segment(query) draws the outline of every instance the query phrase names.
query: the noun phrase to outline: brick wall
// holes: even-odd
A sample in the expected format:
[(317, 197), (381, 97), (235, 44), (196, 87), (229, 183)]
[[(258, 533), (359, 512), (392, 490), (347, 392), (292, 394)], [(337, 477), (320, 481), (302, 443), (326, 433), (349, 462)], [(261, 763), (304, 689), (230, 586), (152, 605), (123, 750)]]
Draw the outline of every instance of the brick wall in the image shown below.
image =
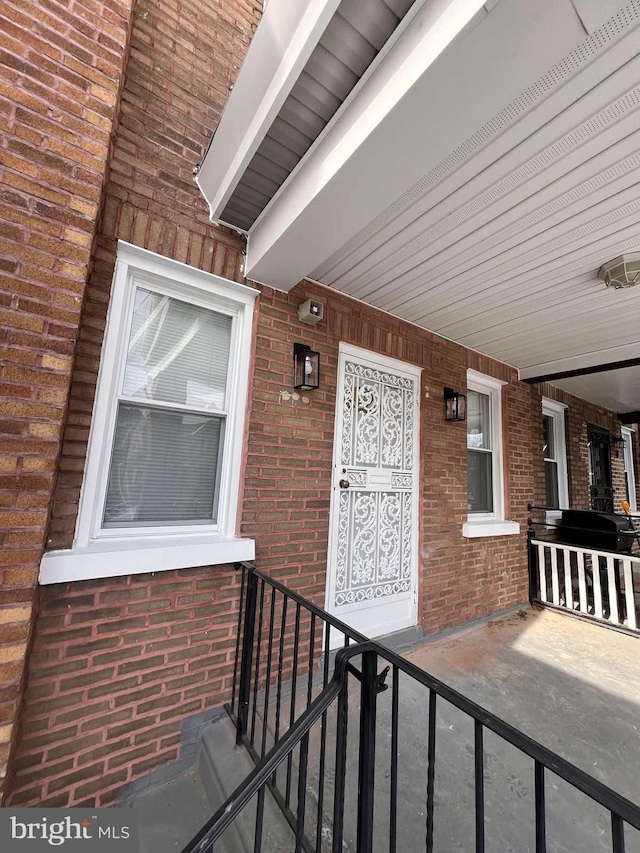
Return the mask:
[[(316, 285), (302, 284), (287, 296), (264, 287), (260, 295), (241, 532), (257, 539), (257, 565), (320, 604), (324, 602), (338, 350), (339, 340), (349, 342), (423, 367), (421, 456), (422, 484), (419, 618), (430, 633), (526, 599), (525, 535), (482, 540), (463, 540), (461, 533), (466, 514), (466, 442), (464, 424), (444, 423), (443, 386), (465, 389), (467, 365), (508, 381), (504, 394), (505, 463), (509, 476), (508, 516), (524, 526), (535, 475), (531, 423), (539, 422), (539, 399), (529, 386), (517, 382), (513, 370), (442, 340), (425, 331)], [(230, 636), (235, 623), (234, 574), (226, 567), (53, 586), (42, 590), (43, 614), (38, 621), (26, 707), (25, 733), (16, 761), (17, 777), (10, 802), (14, 805), (108, 803), (123, 784), (148, 771), (152, 765), (177, 758), (180, 717), (223, 702), (229, 694)], [(294, 406), (279, 393), (291, 389), (291, 353), (296, 339), (321, 350), (323, 387)], [(326, 303), (326, 320), (313, 329), (297, 321), (298, 304), (313, 294)], [(204, 637), (207, 630), (215, 632), (211, 642)], [(217, 584), (212, 599), (207, 584)]]
[[(190, 4), (188, 16), (178, 0), (136, 0), (126, 77), (115, 127), (106, 184), (101, 198), (107, 147), (115, 113), (119, 76), (114, 57), (123, 62), (128, 3), (85, 1), (74, 19), (61, 3), (59, 17), (23, 2), (10, 3), (16, 52), (2, 117), (13, 121), (15, 138), (8, 141), (3, 175), (12, 246), (9, 289), (23, 295), (6, 298), (7, 341), (15, 364), (3, 369), (1, 392), (11, 401), (1, 459), (5, 501), (10, 565), (4, 570), (0, 616), (0, 669), (0, 698), (12, 712), (17, 696), (28, 621), (56, 470), (57, 476), (47, 540), (50, 549), (72, 544), (117, 241), (121, 239), (234, 280), (240, 280), (244, 242), (233, 233), (213, 228), (192, 176), (218, 118), (260, 14), (260, 0), (201, 0)], [(83, 630), (86, 649), (105, 654), (100, 619), (81, 629), (59, 624), (60, 617), (45, 615), (38, 622), (26, 701), (25, 735), (15, 755), (17, 771), (11, 802), (72, 801), (89, 796), (88, 787), (81, 791), (68, 773), (64, 783), (48, 788), (49, 773), (63, 774), (60, 758), (35, 746), (44, 696), (54, 694), (71, 720), (74, 711), (65, 703), (71, 694), (77, 699), (76, 726), (53, 725), (61, 755), (83, 726), (81, 689), (65, 695), (65, 673), (80, 665), (72, 642), (60, 642), (49, 660), (46, 650), (56, 631)], [(102, 596), (101, 585), (87, 584), (53, 587), (42, 592), (44, 608), (74, 609), (78, 598)], [(159, 749), (164, 761), (171, 757), (161, 742), (165, 716), (175, 736), (179, 725), (162, 696), (158, 701), (158, 738), (146, 751)], [(140, 775), (147, 766), (136, 743), (136, 723), (131, 723), (131, 749), (125, 775)], [(93, 263), (85, 290), (96, 210), (102, 211), (93, 253)], [(42, 785), (35, 787), (26, 767), (37, 755)], [(7, 732), (0, 727), (0, 763), (7, 758)], [(156, 606), (165, 600), (164, 579), (152, 597)], [(90, 666), (79, 678), (94, 679), (93, 652), (88, 652)], [(24, 105), (8, 106), (21, 85)], [(128, 634), (116, 654), (130, 647)], [(175, 705), (183, 705), (183, 696), (174, 694)], [(73, 350), (81, 310), (81, 330)], [(60, 437), (68, 402), (61, 449)], [(88, 21), (101, 22), (99, 31)]]
[[(588, 424), (600, 427), (610, 432), (612, 437), (620, 437), (620, 424), (615, 413), (611, 411), (585, 401), (546, 383), (538, 385), (537, 389), (541, 395), (565, 404), (568, 408), (565, 413), (565, 420), (569, 493), (572, 508), (581, 509), (590, 509), (587, 432)], [(612, 482), (614, 491), (614, 512), (621, 512), (620, 501), (626, 497), (623, 453), (612, 444), (611, 453)]]
[(43, 588), (34, 647), (31, 653), (27, 711), (19, 753), (15, 763), (16, 781), (9, 802), (14, 806), (41, 804), (47, 806), (104, 805), (110, 803), (124, 783), (178, 757), (181, 719), (218, 705), (229, 690), (239, 590), (239, 577), (234, 571), (215, 568), (160, 573)]
[[(419, 619), (430, 633), (526, 599), (525, 504), (544, 499), (539, 390), (518, 382), (513, 370), (326, 289), (304, 283), (287, 296), (264, 287), (260, 294), (241, 533), (257, 538), (258, 565), (320, 604), (324, 600), (338, 344), (342, 340), (422, 367), (420, 556)], [(16, 805), (108, 804), (123, 784), (178, 756), (180, 718), (222, 703), (228, 694), (231, 645), (237, 602), (237, 578), (229, 567), (214, 567), (44, 587), (31, 658), (23, 737), (15, 756), (16, 777), (9, 803)], [(229, 232), (212, 228), (192, 177), (258, 17), (258, 2), (200, 0), (191, 4), (186, 21), (177, 0), (137, 0), (130, 54), (77, 346), (48, 540), (53, 549), (72, 544), (117, 240), (121, 239), (231, 279), (241, 280), (243, 241)], [(444, 423), (443, 386), (465, 389), (468, 367), (503, 379), (505, 467), (508, 472), (507, 517), (521, 523), (522, 535), (469, 541), (460, 535), (466, 515), (466, 444), (464, 424)], [(25, 540), (10, 539), (17, 553), (29, 543), (28, 521), (42, 541), (74, 342), (62, 320), (43, 326), (26, 311), (27, 321), (65, 344), (57, 362), (34, 360), (41, 373), (32, 400), (55, 407), (58, 422), (43, 414), (32, 419), (30, 471), (36, 503), (26, 505)], [(309, 396), (309, 403), (284, 401), (279, 392), (291, 389), (291, 352), (296, 339), (322, 352), (322, 388)], [(27, 620), (39, 553), (34, 544), (21, 581), (5, 572), (3, 592), (19, 589), (0, 611), (16, 617), (8, 630)], [(85, 277), (69, 273), (82, 263), (75, 257), (50, 263), (47, 299), (64, 301), (63, 281), (77, 281), (77, 293), (83, 293)], [(297, 305), (312, 294), (326, 302), (326, 320), (314, 329), (298, 324)], [(583, 460), (576, 449), (569, 465), (578, 490)], [(7, 684), (9, 703), (15, 700), (18, 672)], [(16, 409), (15, 417), (24, 432), (25, 410)], [(62, 222), (61, 239), (78, 230)], [(15, 267), (15, 280), (25, 281), (25, 267)], [(21, 635), (3, 648), (23, 648)], [(9, 379), (16, 397), (21, 379)], [(68, 204), (79, 197), (69, 185)], [(72, 302), (76, 324), (80, 304)]]
[[(323, 287), (304, 283), (287, 295), (262, 287), (259, 304), (241, 533), (257, 539), (257, 565), (321, 605), (325, 594), (338, 346), (341, 340), (421, 366), (421, 549), (419, 563), (419, 618), (427, 632), (433, 632), (526, 600), (527, 580), (525, 541), (527, 502), (545, 500), (540, 389), (518, 382), (513, 370)], [(228, 567), (213, 567), (44, 588), (32, 662), (25, 733), (16, 764), (18, 772), (12, 805), (109, 803), (123, 785), (158, 764), (178, 758), (180, 718), (222, 703), (228, 697), (237, 601), (237, 577)], [(504, 380), (503, 404), (507, 518), (521, 522), (521, 535), (470, 540), (461, 536), (466, 514), (466, 424), (444, 422), (443, 386), (465, 389), (468, 367)], [(291, 355), (294, 341), (304, 341), (322, 353), (322, 387), (294, 405), (280, 394), (291, 389)], [(314, 329), (298, 323), (297, 306), (311, 295), (325, 301), (326, 319)], [(574, 417), (597, 417), (592, 408), (573, 398)]]
[[(264, 287), (261, 294), (256, 347), (255, 377), (247, 459), (242, 534), (257, 538), (257, 564), (319, 604), (324, 602), (325, 590), (338, 348), (340, 340), (423, 367), (421, 446), (422, 485), (419, 617), (426, 631), (433, 632), (527, 599), (527, 589), (524, 535), (527, 503), (532, 499), (536, 478), (540, 487), (540, 466), (535, 467), (534, 452), (540, 441), (531, 425), (541, 421), (539, 399), (526, 384), (517, 382), (514, 371), (398, 319), (319, 286), (303, 283), (286, 295)], [(467, 367), (492, 375), (509, 383), (505, 390), (505, 469), (510, 470), (507, 518), (521, 522), (523, 535), (472, 540), (462, 538), (462, 526), (467, 517), (466, 450), (466, 424), (444, 422), (443, 387), (465, 389)], [(322, 388), (307, 395), (310, 403), (283, 401), (279, 392), (290, 389), (293, 342), (302, 341), (321, 352)], [(325, 320), (316, 327), (302, 326), (296, 317), (299, 304), (312, 295), (325, 302)]]
[(96, 247), (94, 267), (88, 285), (69, 398), (69, 407), (48, 540), (48, 548), (71, 547), (75, 526), (97, 376), (118, 239), (233, 280), (241, 281), (244, 242), (231, 232), (211, 227), (206, 204), (193, 181), (193, 169), (199, 161), (220, 113), (257, 20), (259, 3), (205, 0), (193, 4), (187, 17), (176, 0), (138, 0), (134, 17), (130, 56), (104, 200), (104, 209)]
[(0, 534), (3, 549), (0, 561), (0, 790), (1, 794), (19, 695), (39, 562), (42, 551), (63, 423), (74, 348), (121, 80), (130, 25), (132, 0), (86, 0), (82, 2), (33, 3), (26, 0), (7, 0), (0, 11), (3, 42), (0, 52), (0, 233), (3, 248), (0, 260), (0, 458)]

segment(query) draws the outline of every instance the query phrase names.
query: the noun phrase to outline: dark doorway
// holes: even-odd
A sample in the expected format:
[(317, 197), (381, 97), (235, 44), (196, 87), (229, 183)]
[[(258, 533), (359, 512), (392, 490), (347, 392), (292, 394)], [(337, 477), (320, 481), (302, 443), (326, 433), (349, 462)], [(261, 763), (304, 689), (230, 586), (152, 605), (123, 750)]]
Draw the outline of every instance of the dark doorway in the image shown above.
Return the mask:
[(614, 512), (611, 464), (610, 435), (608, 431), (592, 425), (588, 425), (589, 473), (590, 497), (591, 510), (604, 512)]

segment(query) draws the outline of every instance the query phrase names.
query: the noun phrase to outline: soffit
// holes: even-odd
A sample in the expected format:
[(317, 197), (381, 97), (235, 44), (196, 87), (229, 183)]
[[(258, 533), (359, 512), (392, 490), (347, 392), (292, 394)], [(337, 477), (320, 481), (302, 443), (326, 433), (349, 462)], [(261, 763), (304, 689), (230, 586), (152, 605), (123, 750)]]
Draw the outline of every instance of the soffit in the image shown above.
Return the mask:
[(309, 273), (311, 278), (519, 368), (638, 343), (640, 324), (640, 287), (617, 291), (606, 288), (596, 275), (601, 264), (622, 253), (640, 250), (640, 65), (639, 48), (640, 2), (631, 2), (468, 138)]
[(585, 399), (610, 410), (617, 412), (637, 411), (640, 398), (640, 366), (639, 366), (558, 380), (553, 380), (552, 384), (580, 398)]
[(249, 229), (330, 121), (386, 43), (413, 3), (413, 0), (342, 0), (312, 53), (220, 215), (220, 221), (243, 230)]
[[(302, 277), (308, 277), (533, 374), (547, 374), (546, 364), (606, 363), (609, 354), (638, 346), (640, 288), (608, 291), (595, 275), (601, 264), (622, 253), (640, 250), (640, 40), (640, 0), (504, 0), (489, 4), (421, 73), (364, 139), (327, 178), (333, 155), (345, 139), (329, 146), (359, 107), (353, 90), (332, 117), (298, 98), (286, 121), (309, 139), (318, 131), (313, 143), (293, 151), (289, 164), (270, 185), (268, 158), (244, 160), (245, 172), (223, 184), (241, 192), (220, 191), (214, 205), (215, 179), (206, 195), (214, 213), (242, 194), (245, 184), (263, 195), (244, 221), (249, 228), (247, 276), (287, 291)], [(376, 81), (368, 72), (393, 66), (394, 53), (383, 46), (368, 66), (361, 60), (355, 92), (364, 97)], [(395, 29), (397, 53), (420, 21), (417, 5), (429, 12), (429, 1), (415, 5)], [(298, 92), (302, 73), (287, 92)], [(283, 99), (278, 115), (282, 119), (288, 99)]]

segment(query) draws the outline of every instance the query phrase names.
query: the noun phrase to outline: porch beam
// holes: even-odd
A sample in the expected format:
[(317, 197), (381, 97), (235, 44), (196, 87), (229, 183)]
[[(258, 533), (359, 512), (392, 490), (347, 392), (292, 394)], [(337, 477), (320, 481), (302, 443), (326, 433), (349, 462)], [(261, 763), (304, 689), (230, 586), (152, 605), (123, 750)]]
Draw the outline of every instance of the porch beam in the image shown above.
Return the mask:
[(618, 413), (618, 418), (621, 424), (635, 424), (640, 423), (640, 411), (631, 411), (627, 412)]
[(519, 369), (518, 374), (521, 381), (532, 383), (550, 381), (605, 372), (640, 365), (640, 342), (624, 345), (586, 353), (557, 360), (528, 366)]
[(635, 358), (622, 361), (613, 362), (605, 364), (551, 373), (543, 374), (531, 377), (520, 376), (521, 380), (531, 384), (540, 382), (544, 382), (594, 374), (640, 365), (640, 358)]

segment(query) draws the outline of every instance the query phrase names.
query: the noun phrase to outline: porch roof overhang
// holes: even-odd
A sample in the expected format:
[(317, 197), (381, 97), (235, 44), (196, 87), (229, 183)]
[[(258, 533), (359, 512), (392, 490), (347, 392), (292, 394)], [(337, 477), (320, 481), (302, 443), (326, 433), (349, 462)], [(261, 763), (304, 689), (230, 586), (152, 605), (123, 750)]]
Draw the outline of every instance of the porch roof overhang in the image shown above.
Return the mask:
[[(640, 250), (640, 55), (640, 0), (415, 0), (343, 0), (270, 0), (197, 179), (214, 218), (248, 234), (246, 276), (286, 292), (303, 278), (313, 279), (518, 368), (523, 379), (558, 375), (615, 364), (640, 358), (640, 287), (614, 291), (597, 278), (598, 267), (620, 254)], [(321, 85), (312, 75), (323, 57), (336, 74)], [(616, 408), (629, 409), (628, 395)]]

